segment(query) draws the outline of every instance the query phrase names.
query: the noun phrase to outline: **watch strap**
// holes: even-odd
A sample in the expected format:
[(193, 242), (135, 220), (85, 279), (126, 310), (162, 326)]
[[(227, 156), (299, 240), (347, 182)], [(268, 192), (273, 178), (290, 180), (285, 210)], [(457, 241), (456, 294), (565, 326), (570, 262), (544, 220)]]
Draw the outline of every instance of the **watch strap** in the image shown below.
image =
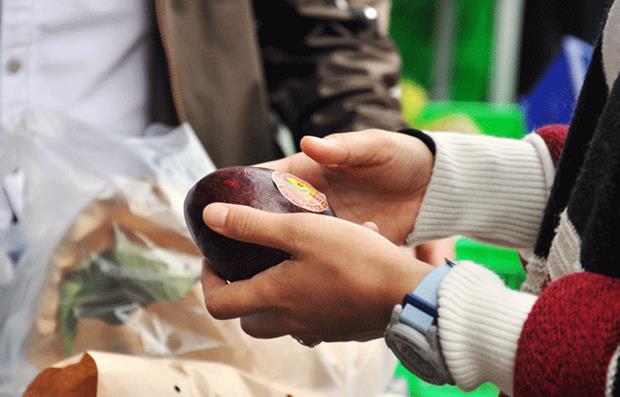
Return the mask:
[(395, 306), (392, 315), (391, 322), (386, 331), (385, 338), (388, 347), (396, 354), (403, 366), (426, 382), (436, 385), (455, 384), (455, 383), (447, 367), (439, 346), (439, 338), (437, 326), (433, 325), (426, 334), (422, 334), (415, 329), (400, 321), (400, 316), (402, 312), (402, 307), (400, 304)]
[(400, 317), (400, 321), (422, 333), (426, 334), (433, 325), (436, 325), (438, 314), (437, 315), (438, 303), (438, 291), (442, 281), (454, 265), (451, 261), (447, 260), (446, 264), (440, 266), (431, 271), (427, 276), (425, 276), (412, 292), (405, 295), (402, 304), (402, 311)]
[(438, 312), (438, 292), (442, 282), (453, 266), (453, 262), (446, 260), (446, 264), (436, 268), (423, 278), (413, 291), (405, 296), (402, 303), (395, 306), (393, 310), (390, 323), (386, 330), (385, 339), (389, 347), (397, 356), (405, 367), (425, 381), (435, 385), (454, 384), (454, 381), (447, 367), (445, 360), (441, 351), (437, 324)]

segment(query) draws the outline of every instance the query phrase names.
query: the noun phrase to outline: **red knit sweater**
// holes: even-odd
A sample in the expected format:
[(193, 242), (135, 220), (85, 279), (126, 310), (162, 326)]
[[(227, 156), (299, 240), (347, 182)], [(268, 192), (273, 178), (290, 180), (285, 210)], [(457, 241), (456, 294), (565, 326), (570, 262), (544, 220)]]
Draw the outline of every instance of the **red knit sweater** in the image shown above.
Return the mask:
[[(590, 272), (584, 267), (584, 273), (570, 274), (551, 283), (548, 273), (539, 285), (540, 295), (525, 324), (519, 341), (514, 374), (514, 396), (620, 396), (620, 388), (618, 379), (620, 328), (620, 279)], [(550, 125), (536, 131), (544, 140), (556, 165), (560, 162), (560, 157), (568, 131), (568, 125)], [(612, 234), (606, 238), (620, 238), (617, 234)], [(610, 267), (616, 264), (610, 261)]]
[(525, 323), (519, 339), (514, 371), (514, 396), (620, 396), (620, 380), (618, 373), (620, 350), (620, 84), (617, 78), (620, 48), (619, 14), (614, 16), (617, 22), (610, 21), (595, 52), (570, 129), (562, 126), (548, 126), (536, 132), (544, 139), (557, 166), (556, 176), (535, 249), (535, 261), (528, 265), (529, 277), (523, 289), (540, 295)]

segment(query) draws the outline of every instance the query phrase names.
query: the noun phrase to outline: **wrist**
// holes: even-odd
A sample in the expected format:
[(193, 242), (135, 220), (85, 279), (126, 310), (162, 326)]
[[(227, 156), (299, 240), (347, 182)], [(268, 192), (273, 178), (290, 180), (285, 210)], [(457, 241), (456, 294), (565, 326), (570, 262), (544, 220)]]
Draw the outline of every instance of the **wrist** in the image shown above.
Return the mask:
[(426, 146), (433, 156), (436, 154), (436, 147), (435, 143), (431, 137), (423, 132), (419, 130), (411, 128), (406, 128), (398, 131), (400, 133), (416, 138), (422, 142)]
[(398, 272), (394, 273), (391, 281), (385, 285), (387, 285), (383, 308), (385, 308), (386, 318), (389, 318), (394, 306), (402, 302), (404, 296), (414, 290), (419, 284), (435, 267), (416, 259), (411, 252), (403, 252), (403, 259), (400, 264)]
[(388, 346), (396, 355), (407, 369), (425, 381), (435, 385), (454, 384), (454, 380), (449, 371), (442, 354), (437, 327), (438, 313), (438, 289), (455, 264), (447, 260), (447, 263), (435, 268), (423, 278), (413, 290), (405, 295), (401, 304), (396, 305), (393, 310), (390, 323), (385, 331), (385, 339)]
[(404, 296), (414, 290), (427, 275), (435, 269), (435, 267), (430, 265), (415, 258), (412, 253), (408, 252), (403, 253), (408, 256), (401, 274), (394, 283), (395, 288), (392, 289), (391, 294), (391, 302), (390, 311), (396, 304), (401, 303)]
[(435, 163), (435, 154), (436, 148), (433, 139), (429, 136), (417, 130), (401, 130), (403, 134), (400, 146), (405, 149), (400, 152), (403, 157), (400, 161), (403, 165), (402, 169), (406, 171), (410, 179), (408, 182), (412, 189), (408, 189), (408, 195), (404, 197), (404, 211), (398, 219), (408, 220), (401, 231), (401, 235), (398, 242), (402, 244), (406, 243), (407, 236), (409, 236), (415, 228), (416, 220), (421, 209), (422, 201), (425, 196), (431, 180)]

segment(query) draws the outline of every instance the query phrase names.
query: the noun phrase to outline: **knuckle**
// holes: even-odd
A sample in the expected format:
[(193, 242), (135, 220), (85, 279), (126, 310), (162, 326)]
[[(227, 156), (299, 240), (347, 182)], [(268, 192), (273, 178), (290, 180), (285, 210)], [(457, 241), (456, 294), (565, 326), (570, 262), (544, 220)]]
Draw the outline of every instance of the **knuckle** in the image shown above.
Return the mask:
[(289, 239), (291, 234), (295, 235), (299, 232), (298, 229), (299, 229), (298, 225), (301, 220), (300, 218), (303, 214), (294, 213), (292, 214), (285, 214), (280, 218), (281, 222), (280, 228), (281, 232), (279, 235), (284, 239)]
[(307, 214), (310, 221), (311, 220), (315, 223), (316, 227), (315, 226), (316, 231), (309, 228), (305, 228), (299, 231), (306, 237), (311, 234), (317, 237), (323, 236), (324, 232), (328, 232), (333, 228), (332, 223), (333, 219), (322, 215), (312, 214)]
[(347, 148), (351, 141), (351, 134), (353, 133), (333, 133), (335, 134), (330, 134), (324, 137), (327, 139), (333, 142), (335, 142)]
[(246, 237), (252, 237), (255, 232), (255, 224), (253, 220), (248, 212), (244, 211), (235, 221), (233, 227), (237, 233), (241, 236)]
[(382, 130), (374, 130), (373, 137), (379, 145), (390, 145), (394, 144), (397, 134), (392, 133)]
[(339, 132), (337, 133), (333, 133), (325, 135), (324, 138), (333, 139), (337, 140), (346, 135), (347, 134), (343, 132)]
[[(255, 289), (256, 298), (260, 301), (263, 306), (273, 308), (271, 307), (277, 306), (279, 299), (280, 288), (270, 283), (258, 283)], [(265, 271), (272, 272), (274, 268), (270, 268)]]
[(400, 145), (401, 147), (401, 137), (399, 137), (389, 134), (391, 135), (383, 135), (380, 139), (379, 145), (384, 148), (384, 152), (392, 152), (396, 150)]
[(242, 317), (240, 320), (240, 325), (242, 330), (247, 334), (255, 338), (266, 338), (272, 335), (267, 331), (265, 325), (261, 324), (261, 320), (255, 316), (252, 317)]
[(206, 308), (207, 310), (215, 319), (222, 320), (227, 318), (225, 312), (221, 306), (217, 301), (213, 299), (209, 299), (209, 297), (208, 296), (205, 300)]
[[(311, 236), (313, 234), (309, 225), (312, 221), (316, 221), (314, 214), (299, 213), (301, 214), (292, 214), (287, 221), (283, 223), (281, 236), (285, 242), (289, 244), (291, 243), (296, 247), (304, 246)], [(316, 218), (320, 218), (317, 215)]]
[(384, 138), (390, 134), (384, 130), (374, 128), (372, 129), (368, 129), (361, 132), (362, 135), (374, 141), (380, 141)]
[(296, 294), (290, 288), (287, 282), (290, 279), (293, 260), (285, 260), (276, 266), (269, 268), (255, 277), (262, 277), (272, 282), (265, 282), (257, 283), (256, 293), (256, 297), (261, 303), (262, 309), (276, 312), (286, 312), (291, 299), (291, 294)]

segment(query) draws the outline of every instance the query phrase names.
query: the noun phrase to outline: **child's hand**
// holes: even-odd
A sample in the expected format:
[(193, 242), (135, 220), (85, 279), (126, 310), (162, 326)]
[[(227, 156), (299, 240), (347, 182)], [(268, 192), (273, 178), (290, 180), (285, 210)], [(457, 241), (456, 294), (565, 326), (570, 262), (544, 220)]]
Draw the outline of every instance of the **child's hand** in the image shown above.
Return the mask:
[(384, 235), (397, 244), (403, 244), (407, 235), (411, 232), (431, 175), (434, 160), (431, 152), (419, 139), (403, 134), (377, 130), (366, 130), (357, 132), (330, 135), (323, 139), (312, 137), (302, 138), (301, 145), (303, 152), (283, 159), (263, 164), (261, 166), (291, 173), (309, 182), (326, 195), (337, 216), (360, 224), (365, 221), (371, 221), (377, 224)]
[(205, 264), (202, 277), (207, 309), (215, 318), (226, 319), (240, 317), (242, 327), (248, 334), (262, 338), (269, 338), (290, 334), (302, 339), (315, 341), (366, 340), (382, 336), (394, 305), (400, 302), (403, 296), (414, 288), (422, 277), (433, 268), (417, 260), (374, 231), (375, 225), (360, 226), (342, 219), (312, 214), (275, 214), (242, 206), (216, 203), (207, 206), (204, 213), (205, 222), (215, 231), (231, 238), (281, 249), (292, 254), (293, 258), (256, 275), (251, 279), (228, 283), (217, 276), (209, 266)]

